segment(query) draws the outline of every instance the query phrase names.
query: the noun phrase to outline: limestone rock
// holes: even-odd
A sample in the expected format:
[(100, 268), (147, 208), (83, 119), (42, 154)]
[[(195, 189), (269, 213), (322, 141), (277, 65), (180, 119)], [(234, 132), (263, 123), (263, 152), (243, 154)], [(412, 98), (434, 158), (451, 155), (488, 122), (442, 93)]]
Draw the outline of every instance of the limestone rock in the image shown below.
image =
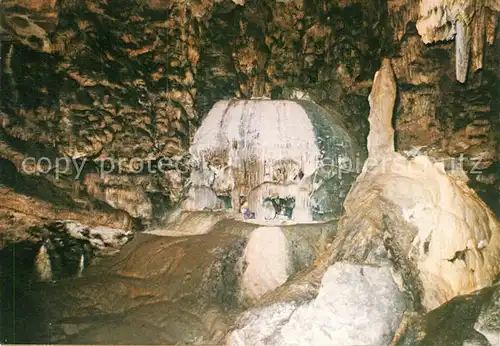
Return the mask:
[(67, 233), (73, 238), (78, 239), (87, 240), (92, 248), (93, 254), (100, 257), (114, 255), (129, 241), (133, 238), (133, 233), (129, 231), (102, 226), (93, 227), (89, 227), (73, 221), (66, 220), (64, 221), (60, 221), (55, 224), (58, 227), (62, 227), (63, 231)]
[[(194, 1), (189, 8), (181, 1), (146, 1), (131, 5), (98, 0), (54, 2), (44, 1), (11, 0), (1, 2), (0, 33), (2, 41), (2, 73), (1, 116), (2, 131), (10, 140), (7, 148), (20, 150), (23, 155), (41, 144), (54, 150), (54, 155), (93, 160), (102, 154), (117, 160), (125, 160), (124, 173), (130, 173), (132, 157), (154, 162), (160, 159), (185, 154), (202, 118), (217, 100), (269, 95), (274, 99), (294, 97), (288, 90), (304, 90), (311, 100), (328, 109), (339, 109), (351, 132), (364, 139), (367, 123), (364, 116), (367, 106), (366, 95), (380, 58), (395, 49), (393, 60), (403, 56), (399, 69), (411, 75), (405, 88), (427, 84), (426, 93), (450, 90), (449, 85), (438, 85), (450, 75), (447, 67), (452, 60), (451, 44), (418, 47), (412, 42), (421, 38), (412, 30), (419, 14), (418, 1), (360, 2), (356, 1), (322, 2), (320, 6), (307, 6), (301, 1), (272, 2), (238, 5), (231, 1)], [(439, 140), (439, 133), (451, 138), (455, 130), (462, 128), (463, 114), (472, 119), (490, 117), (493, 125), (496, 116), (477, 110), (495, 102), (485, 99), (474, 109), (455, 109), (455, 103), (472, 103), (476, 98), (453, 92), (448, 100), (438, 97), (404, 98), (405, 119), (413, 120), (399, 138), (406, 145), (415, 139), (411, 130), (420, 136), (444, 114), (446, 124), (432, 128), (429, 140)], [(495, 1), (477, 1), (471, 23), (471, 72), (483, 65), (485, 79), (479, 76), (463, 87), (470, 88), (481, 79), (480, 95), (486, 94), (485, 89), (496, 90), (496, 42), (490, 50), (482, 49), (483, 45), (495, 43), (497, 18)], [(171, 169), (165, 176), (165, 187), (173, 204), (182, 199), (182, 188), (190, 172)], [(415, 106), (415, 113), (424, 108), (430, 115), (423, 119), (412, 117), (411, 104), (424, 102), (423, 107)], [(408, 46), (401, 55), (398, 45)], [(457, 6), (452, 0), (445, 9)], [(391, 42), (391, 31), (397, 39)]]
[(323, 344), (362, 345), (389, 344), (398, 325), (405, 307), (405, 298), (394, 281), (389, 266), (375, 267), (338, 262), (328, 269), (324, 276), (316, 298), (304, 304), (278, 302), (267, 307), (250, 310), (242, 315), (227, 340), (227, 345), (310, 345)]
[(287, 280), (293, 269), (292, 264), (291, 252), (285, 235), (279, 227), (261, 227), (254, 230), (250, 235), (240, 263), (241, 269), (241, 299), (244, 301), (258, 301), (264, 294), (273, 290), (280, 286)]
[[(417, 233), (401, 249), (402, 253), (413, 261), (419, 270), (419, 277), (423, 285), (423, 304), (428, 309), (435, 308), (457, 295), (468, 293), (491, 284), (495, 279), (500, 269), (498, 257), (500, 249), (500, 225), (494, 214), (465, 183), (450, 177), (441, 168), (434, 166), (428, 158), (420, 156), (409, 162), (401, 157), (385, 160), (368, 172), (362, 173), (350, 193), (344, 204), (346, 211), (341, 228), (349, 232), (362, 228), (382, 229), (379, 236), (384, 235), (383, 224), (384, 217), (397, 219), (394, 214), (401, 214), (405, 222), (416, 228)], [(379, 221), (362, 224), (359, 215), (360, 201), (376, 215)], [(361, 242), (366, 237), (360, 233), (355, 237), (350, 233), (350, 242)], [(376, 200), (387, 201), (387, 207), (379, 207)], [(346, 251), (349, 245), (344, 243), (343, 247)], [(390, 205), (397, 208), (390, 212)]]
[[(392, 151), (393, 145), (386, 141), (387, 153), (381, 156), (369, 146), (375, 142), (368, 141), (370, 155), (344, 203), (345, 213), (340, 222), (340, 233), (334, 244), (334, 260), (356, 260), (377, 263), (389, 253), (397, 262), (406, 283), (413, 281), (413, 295), (421, 297), (424, 309), (432, 309), (459, 295), (468, 293), (493, 283), (500, 270), (500, 223), (492, 212), (478, 196), (462, 181), (446, 174), (443, 163), (433, 164), (427, 156), (418, 156), (410, 160)], [(370, 132), (370, 137), (388, 138), (392, 133), (392, 127), (385, 121), (392, 116), (392, 107), (386, 107), (379, 118), (374, 118)], [(380, 102), (385, 103), (384, 96), (393, 101), (393, 94), (381, 94)], [(388, 242), (393, 245), (388, 248)]]
[(113, 210), (90, 210), (81, 206), (74, 206), (70, 205), (62, 206), (55, 204), (26, 195), (14, 192), (11, 188), (2, 187), (0, 190), (0, 229), (0, 248), (10, 243), (19, 241), (32, 239), (32, 235), (27, 230), (61, 218), (74, 220), (92, 227), (105, 226), (127, 230), (131, 228), (132, 224), (130, 216), (124, 212)]
[(498, 117), (493, 117), (496, 95), (496, 87), (489, 83), (496, 79), (497, 63), (491, 63), (498, 54), (498, 36), (492, 47), (484, 50), (482, 70), (474, 71), (472, 62), (467, 84), (456, 83), (453, 60), (454, 44), (446, 42), (430, 45), (425, 45), (411, 23), (409, 23), (394, 55), (390, 58), (398, 84), (398, 101), (394, 119), (397, 132), (396, 147), (400, 153), (416, 151), (429, 156), (433, 160), (443, 162), (447, 171), (455, 170), (461, 165), (471, 181), (471, 185), (498, 215), (498, 202), (491, 184), (482, 183), (478, 181), (498, 170), (494, 168), (498, 153), (495, 134), (498, 127)]
[(496, 284), (490, 287), (462, 296), (458, 296), (442, 306), (424, 315), (417, 316), (411, 319), (398, 340), (397, 345), (436, 345), (440, 344), (455, 345), (473, 345), (490, 346), (497, 345), (500, 339), (498, 333), (500, 326), (498, 319), (499, 291), (499, 286)]
[(92, 174), (87, 174), (84, 179), (84, 184), (88, 193), (93, 196), (107, 203), (113, 207), (120, 210), (124, 210), (129, 213), (132, 217), (148, 219), (151, 219), (153, 211), (152, 203), (146, 194), (145, 189), (141, 188), (141, 185), (137, 185), (137, 181), (136, 177), (119, 176)]
[[(16, 340), (79, 343), (125, 343), (134, 340), (141, 344), (148, 342), (174, 343), (220, 343), (236, 315), (249, 304), (255, 304), (251, 292), (261, 294), (273, 289), (288, 277), (312, 264), (319, 254), (325, 250), (335, 231), (335, 223), (287, 226), (276, 228), (263, 227), (225, 218), (209, 227), (210, 220), (205, 212), (205, 234), (178, 234), (166, 232), (160, 235), (138, 234), (115, 255), (102, 258), (88, 267), (79, 278), (51, 283), (40, 283), (35, 286), (28, 283), (0, 286), (0, 295), (10, 297), (9, 305), (2, 312), (0, 323), (16, 323)], [(88, 233), (76, 223), (64, 221), (59, 226), (68, 228), (77, 236), (82, 236), (100, 246), (99, 238), (92, 231)], [(4, 270), (13, 268), (8, 261), (1, 261), (0, 274), (9, 274)], [(196, 221), (203, 220), (202, 213), (186, 213)], [(142, 326), (139, 335), (133, 326), (139, 321)], [(274, 241), (270, 245), (265, 235), (270, 235)], [(107, 233), (101, 233), (104, 241), (108, 240)], [(262, 260), (268, 269), (261, 270)], [(23, 318), (13, 319), (14, 307), (16, 316)], [(171, 230), (181, 228), (178, 223)], [(45, 311), (39, 316), (35, 311)], [(256, 291), (254, 284), (261, 284)]]
[(498, 285), (496, 285), (495, 290), (492, 294), (488, 302), (483, 305), (475, 324), (474, 325), (474, 329), (486, 337), (491, 345), (495, 345), (500, 343), (500, 292), (498, 289)]
[[(1, 256), (6, 265), (10, 264), (14, 270), (11, 274), (11, 280), (16, 283), (20, 283), (24, 287), (34, 280), (43, 281), (61, 280), (81, 276), (96, 258), (113, 255), (119, 252), (126, 243), (133, 238), (133, 232), (101, 226), (90, 227), (75, 221), (65, 220), (46, 224), (30, 230), (30, 238), (19, 242), (9, 243), (1, 251)], [(3, 270), (11, 271), (4, 267)]]
[(392, 127), (392, 111), (394, 107), (394, 103), (396, 98), (396, 86), (393, 72), (389, 60), (385, 59), (380, 70), (375, 75), (372, 90), (369, 97), (370, 107), (370, 116), (369, 114), (370, 129), (367, 146), (370, 159), (376, 159), (385, 155), (389, 155), (394, 152), (394, 130)]
[(275, 219), (276, 215), (276, 211), (272, 204), (267, 203), (264, 201), (267, 197), (274, 196), (287, 197), (292, 196), (295, 200), (295, 206), (293, 210), (292, 219), (295, 221), (304, 223), (312, 220), (311, 205), (310, 197), (312, 188), (312, 184), (306, 179), (297, 183), (282, 184), (271, 182), (265, 182), (257, 186), (248, 193), (248, 206), (250, 210), (255, 212), (257, 220), (263, 221)]
[(216, 209), (218, 204), (218, 200), (217, 196), (212, 189), (206, 186), (194, 186), (189, 189), (187, 196), (187, 199), (182, 203), (181, 208), (187, 211), (195, 211), (212, 210)]
[(217, 223), (227, 217), (224, 213), (210, 210), (211, 211), (183, 211), (179, 208), (173, 212), (169, 219), (164, 223), (159, 224), (143, 232), (149, 234), (171, 236), (180, 236), (204, 234), (210, 232)]

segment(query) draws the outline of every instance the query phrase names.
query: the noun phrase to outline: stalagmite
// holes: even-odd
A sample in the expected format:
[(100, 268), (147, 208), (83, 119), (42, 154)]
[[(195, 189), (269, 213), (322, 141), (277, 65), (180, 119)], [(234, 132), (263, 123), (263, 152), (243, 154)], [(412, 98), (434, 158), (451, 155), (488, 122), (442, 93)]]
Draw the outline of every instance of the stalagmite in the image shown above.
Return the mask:
[(48, 281), (52, 279), (52, 272), (51, 263), (47, 248), (45, 245), (42, 245), (39, 250), (37, 255), (35, 259), (35, 266), (37, 274), (38, 279), (42, 281)]
[(396, 85), (393, 72), (390, 63), (389, 59), (384, 59), (381, 69), (376, 72), (372, 90), (369, 96), (369, 103), (371, 108), (369, 117), (370, 129), (367, 142), (369, 157), (375, 159), (385, 154), (394, 153), (394, 130), (392, 126), (392, 113), (396, 96)]
[(339, 223), (339, 234), (334, 245), (334, 259), (365, 261), (371, 263), (380, 261), (379, 244), (396, 256), (407, 272), (418, 273), (411, 277), (403, 277), (406, 282), (419, 287), (416, 294), (420, 295), (424, 309), (433, 309), (458, 295), (469, 293), (492, 284), (500, 272), (500, 224), (494, 214), (466, 183), (446, 172), (442, 163), (434, 162), (428, 156), (417, 156), (409, 160), (394, 151), (391, 120), (394, 103), (394, 82), (390, 65), (385, 61), (376, 77), (370, 97), (370, 129), (368, 144), (369, 158), (343, 204), (346, 211)]

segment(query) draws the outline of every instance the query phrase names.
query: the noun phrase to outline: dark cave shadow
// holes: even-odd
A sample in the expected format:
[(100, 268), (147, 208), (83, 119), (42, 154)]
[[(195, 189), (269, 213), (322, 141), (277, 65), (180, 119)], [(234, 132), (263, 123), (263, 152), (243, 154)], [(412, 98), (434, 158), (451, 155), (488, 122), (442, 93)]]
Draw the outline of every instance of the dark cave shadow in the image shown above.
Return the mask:
[(31, 343), (40, 342), (41, 340), (34, 340), (33, 337), (47, 334), (47, 329), (48, 324), (44, 315), (43, 301), (34, 293), (33, 286), (35, 283), (34, 262), (36, 254), (39, 248), (39, 244), (27, 241), (17, 243), (8, 245), (0, 251), (0, 299), (1, 303), (0, 314), (0, 343)]

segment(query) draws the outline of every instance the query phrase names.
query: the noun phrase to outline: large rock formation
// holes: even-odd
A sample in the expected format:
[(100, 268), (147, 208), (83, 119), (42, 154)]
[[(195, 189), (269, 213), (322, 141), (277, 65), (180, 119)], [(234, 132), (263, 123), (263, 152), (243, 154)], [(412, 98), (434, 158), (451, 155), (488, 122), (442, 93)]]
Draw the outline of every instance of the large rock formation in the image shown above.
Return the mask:
[[(0, 293), (4, 297), (13, 298), (1, 313), (2, 335), (8, 341), (24, 342), (103, 343), (151, 343), (174, 344), (179, 342), (203, 344), (220, 343), (236, 315), (247, 307), (255, 304), (263, 294), (273, 290), (285, 282), (289, 276), (311, 265), (328, 246), (336, 230), (334, 222), (320, 224), (277, 227), (262, 227), (225, 218), (213, 224), (210, 213), (188, 213), (188, 216), (205, 222), (206, 228), (200, 235), (180, 235), (175, 233), (182, 224), (182, 218), (163, 230), (161, 235), (139, 234), (115, 256), (101, 259), (83, 272), (80, 278), (47, 283), (16, 282), (15, 286), (4, 286)], [(79, 227), (73, 223), (65, 223), (64, 227), (80, 235)], [(9, 267), (1, 265), (0, 272), (6, 275)], [(22, 269), (17, 271), (17, 278), (24, 278)], [(99, 239), (93, 239), (91, 230), (90, 237), (94, 243)]]
[[(222, 342), (229, 328), (228, 343), (286, 343), (307, 342), (388, 343), (394, 333), (399, 344), (495, 344), (497, 330), (494, 288), (454, 300), (426, 315), (418, 315), (458, 295), (492, 284), (498, 271), (498, 220), (468, 185), (499, 213), (498, 114), (500, 107), (500, 36), (498, 32), (498, 1), (325, 1), (179, 1), (13, 0), (0, 3), (0, 247), (29, 237), (28, 247), (39, 240), (26, 230), (59, 219), (72, 219), (92, 227), (137, 228), (156, 226), (150, 233), (180, 237), (141, 235), (116, 257), (90, 268), (78, 279), (52, 283), (9, 285), (0, 300), (15, 303), (16, 319), (2, 317), (2, 331), (17, 331), (16, 341), (131, 343)], [(334, 223), (267, 228), (227, 219), (224, 213), (180, 213), (177, 207), (187, 195), (186, 209), (221, 208), (218, 192), (230, 193), (232, 169), (224, 168), (217, 179), (208, 171), (190, 173), (188, 149), (205, 115), (217, 101), (235, 98), (306, 99), (342, 117), (348, 129), (364, 145), (369, 123), (375, 131), (368, 140), (371, 158), (345, 202), (346, 211), (333, 246), (324, 237), (333, 233)], [(337, 200), (329, 197), (350, 187), (350, 179), (331, 179), (328, 171), (319, 170), (322, 184), (312, 201), (334, 216), (343, 212)], [(267, 182), (256, 194), (254, 209), (277, 187)], [(464, 321), (452, 314), (462, 302), (472, 319)], [(385, 56), (389, 58), (395, 74), (389, 75), (387, 62), (373, 81), (372, 77)], [(188, 191), (189, 180), (206, 181), (212, 186)], [(38, 262), (44, 269), (53, 249), (39, 251)], [(376, 297), (383, 303), (371, 309), (369, 297), (380, 288)], [(31, 256), (20, 257), (21, 267), (34, 267)], [(273, 216), (274, 201), (266, 201), (264, 211)], [(370, 318), (352, 317), (352, 310), (365, 311)], [(333, 322), (349, 321), (358, 328), (353, 336), (351, 326)], [(389, 114), (395, 94), (397, 106), (392, 119)], [(72, 274), (76, 262), (70, 245)], [(289, 188), (278, 184), (278, 196)], [(400, 330), (394, 330), (405, 308)], [(11, 270), (2, 262), (2, 276)], [(164, 230), (163, 220), (175, 221)], [(80, 251), (81, 242), (69, 241)], [(325, 334), (318, 327), (336, 330)], [(266, 230), (274, 241), (267, 244)]]
[[(386, 59), (375, 77), (370, 97), (370, 133), (368, 139), (368, 159), (344, 203), (345, 213), (339, 222), (338, 232), (332, 246), (331, 256), (304, 271), (275, 291), (265, 296), (260, 307), (249, 310), (240, 316), (227, 337), (227, 345), (275, 345), (322, 344), (389, 344), (393, 338), (396, 343), (402, 331), (396, 327), (400, 322), (404, 325), (412, 312), (423, 312), (436, 308), (459, 295), (466, 294), (494, 283), (500, 271), (500, 225), (496, 217), (472, 190), (450, 173), (446, 172), (442, 163), (434, 163), (424, 155), (409, 160), (394, 150), (392, 119), (396, 87), (390, 61)], [(379, 304), (376, 308), (369, 305), (374, 299)]]
[(397, 345), (478, 345), (491, 346), (498, 345), (500, 341), (498, 316), (499, 312), (500, 293), (498, 284), (467, 295), (458, 297), (425, 315), (412, 314), (406, 317), (397, 337)]
[[(480, 1), (471, 2), (467, 1), (412, 1), (406, 2), (392, 1), (389, 7), (389, 19), (394, 30), (395, 52), (390, 56), (398, 86), (398, 101), (395, 113), (395, 126), (397, 130), (396, 147), (401, 154), (408, 156), (422, 154), (441, 159), (447, 167), (454, 162), (462, 166), (470, 179), (468, 185), (474, 188), (495, 212), (498, 217), (500, 210), (498, 195), (500, 187), (498, 177), (498, 112), (499, 108), (498, 91), (499, 66), (497, 57), (500, 53), (500, 37), (495, 29), (498, 21), (498, 12), (494, 10), (496, 4)], [(456, 83), (456, 61), (461, 61), (456, 56), (457, 45), (447, 41), (441, 41), (427, 44), (431, 38), (425, 34), (424, 30), (440, 35), (445, 31), (455, 26), (456, 21), (471, 19), (467, 24), (471, 33), (470, 52), (466, 83)], [(440, 19), (435, 25), (425, 26), (427, 16)], [(465, 17), (458, 14), (465, 12)]]
[[(229, 198), (233, 211), (239, 212), (242, 198), (248, 200), (248, 207), (260, 221), (265, 221), (263, 204), (267, 198), (289, 199), (293, 205), (291, 219), (296, 222), (309, 222), (314, 219), (339, 217), (342, 210), (341, 206), (350, 186), (349, 182), (357, 173), (355, 163), (363, 162), (363, 156), (355, 139), (345, 128), (339, 115), (329, 113), (314, 103), (307, 101), (276, 101), (256, 99), (247, 101), (219, 101), (203, 121), (195, 135), (189, 151), (193, 160), (193, 167), (190, 178), (192, 186), (191, 204), (198, 205), (199, 210), (214, 208), (216, 196)], [(330, 188), (328, 196), (318, 196), (328, 185)]]
[[(500, 270), (500, 222), (480, 198), (458, 178), (446, 173), (443, 163), (433, 163), (428, 157), (418, 156), (410, 160), (395, 152), (393, 142), (386, 139), (392, 137), (393, 129), (390, 120), (392, 116), (392, 107), (379, 108), (374, 106), (370, 114), (371, 122), (378, 122), (378, 126), (371, 127), (368, 144), (375, 144), (373, 148), (368, 147), (370, 156), (344, 204), (346, 212), (341, 221), (341, 230), (335, 250), (337, 260), (353, 259), (375, 261), (371, 254), (387, 247), (387, 241), (392, 244), (392, 256), (418, 274), (419, 288), (423, 306), (427, 309), (435, 308), (455, 296), (468, 293), (493, 283)], [(386, 60), (375, 78), (374, 87), (370, 95), (371, 103), (377, 104), (394, 103), (395, 85), (390, 62)]]
[[(471, 184), (494, 208), (499, 204), (495, 196), (500, 184), (497, 175), (497, 116), (498, 46), (495, 28), (498, 6), (490, 1), (463, 2), (395, 1), (362, 3), (358, 1), (327, 2), (322, 0), (277, 2), (269, 1), (250, 2), (208, 1), (188, 5), (182, 1), (119, 2), (112, 5), (105, 1), (4, 1), (0, 6), (2, 68), (1, 73), (1, 157), (11, 161), (23, 175), (35, 170), (22, 168), (23, 159), (49, 157), (53, 165), (55, 158), (73, 158), (80, 165), (86, 159), (85, 170), (67, 169), (63, 175), (46, 168), (38, 169), (38, 176), (66, 193), (78, 192), (126, 212), (146, 225), (160, 212), (177, 204), (185, 195), (184, 187), (189, 176), (183, 158), (200, 121), (217, 100), (266, 96), (276, 99), (305, 95), (330, 111), (341, 114), (350, 130), (364, 140), (368, 124), (363, 116), (369, 110), (366, 96), (382, 55), (392, 57), (401, 91), (396, 119), (398, 130), (397, 147), (411, 152), (419, 148), (433, 156), (458, 157), (463, 154)], [(416, 22), (424, 41), (446, 38), (442, 31), (454, 32), (464, 22), (472, 40), (472, 61), (466, 86), (455, 82), (453, 61), (454, 47), (449, 42), (426, 46), (415, 30)], [(98, 170), (114, 177), (83, 179)], [(318, 201), (335, 192), (325, 188), (318, 193)], [(158, 170), (158, 160), (168, 158), (168, 164)], [(130, 179), (138, 172), (144, 174), (139, 178)]]
[(390, 343), (406, 307), (405, 297), (394, 281), (389, 266), (377, 267), (338, 262), (326, 270), (316, 297), (307, 303), (287, 302), (277, 302), (264, 308), (253, 309), (242, 315), (227, 340), (227, 345), (325, 345), (329, 344), (350, 345), (385, 345)]
[(455, 39), (455, 53), (456, 77), (459, 82), (464, 83), (466, 79), (469, 68), (469, 61), (472, 50), (472, 54), (471, 73), (483, 67), (483, 60), (485, 45), (486, 41), (491, 45), (495, 38), (495, 32), (497, 21), (495, 16), (492, 11), (500, 11), (500, 4), (496, 1), (489, 0), (483, 1), (443, 1), (421, 0), (419, 10), (419, 19), (416, 25), (419, 33), (425, 43), (430, 43), (440, 41), (445, 41)]

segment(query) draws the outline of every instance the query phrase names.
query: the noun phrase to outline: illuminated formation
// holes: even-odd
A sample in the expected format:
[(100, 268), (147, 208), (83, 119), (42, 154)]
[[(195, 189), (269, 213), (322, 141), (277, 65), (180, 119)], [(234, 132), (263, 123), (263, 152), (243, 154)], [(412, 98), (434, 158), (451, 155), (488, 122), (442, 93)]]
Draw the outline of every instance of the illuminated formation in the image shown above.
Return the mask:
[(191, 185), (188, 198), (182, 208), (189, 210), (214, 209), (214, 198), (230, 200), (231, 210), (244, 213), (244, 218), (255, 218), (260, 221), (289, 220), (296, 222), (307, 222), (339, 216), (342, 210), (342, 202), (349, 188), (359, 155), (356, 144), (343, 126), (340, 116), (328, 112), (312, 102), (300, 100), (281, 100), (254, 99), (250, 100), (221, 101), (215, 104), (196, 133), (190, 151), (193, 169), (190, 181)]

